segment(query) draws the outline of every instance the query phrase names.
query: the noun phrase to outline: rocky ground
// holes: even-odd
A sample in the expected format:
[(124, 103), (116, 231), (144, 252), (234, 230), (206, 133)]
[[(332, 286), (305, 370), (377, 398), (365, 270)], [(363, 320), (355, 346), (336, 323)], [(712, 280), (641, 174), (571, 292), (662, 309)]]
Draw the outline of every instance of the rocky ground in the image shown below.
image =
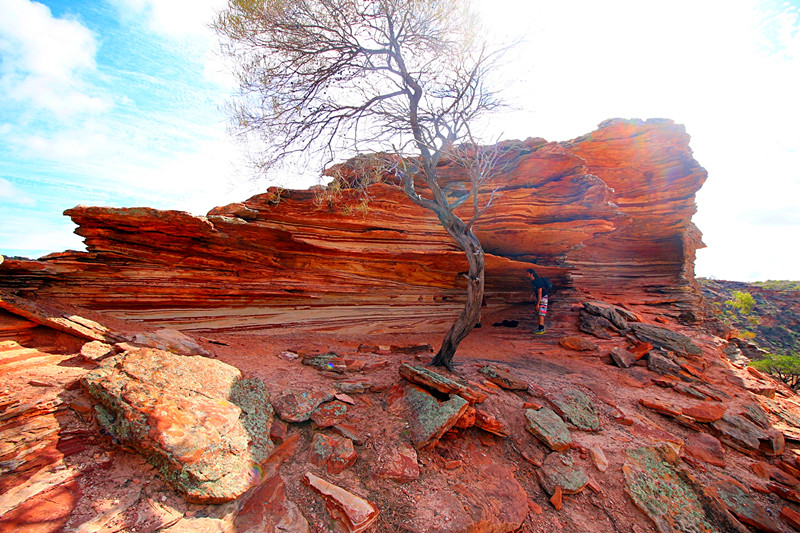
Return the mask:
[[(20, 302), (6, 305), (0, 320), (0, 473), (0, 531), (284, 531), (523, 532), (790, 531), (800, 527), (800, 464), (800, 404), (793, 393), (766, 377), (731, 362), (724, 353), (727, 342), (695, 326), (685, 326), (656, 306), (582, 306), (583, 299), (555, 302), (545, 335), (531, 335), (530, 305), (484, 310), (483, 325), (464, 341), (455, 359), (456, 374), (424, 366), (440, 338), (429, 333), (296, 335), (290, 332), (193, 335), (198, 345), (182, 344), (133, 325), (74, 308), (63, 314), (39, 306), (20, 311)], [(77, 323), (98, 339), (77, 338)], [(166, 355), (187, 349), (204, 357)], [(146, 425), (136, 425), (143, 412), (149, 417)]]

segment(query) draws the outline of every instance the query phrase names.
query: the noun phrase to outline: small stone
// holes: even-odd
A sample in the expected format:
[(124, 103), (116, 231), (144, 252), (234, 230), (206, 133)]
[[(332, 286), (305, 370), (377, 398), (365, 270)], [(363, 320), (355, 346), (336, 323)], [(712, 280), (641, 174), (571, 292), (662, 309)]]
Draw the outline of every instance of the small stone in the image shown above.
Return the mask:
[(550, 499), (551, 504), (553, 505), (556, 510), (561, 510), (563, 503), (563, 498), (562, 491), (561, 487), (556, 487), (554, 492)]
[(355, 401), (352, 397), (347, 394), (341, 392), (334, 395), (335, 399), (350, 405), (354, 405)]
[(452, 470), (458, 468), (463, 465), (463, 461), (462, 460), (453, 460), (449, 461), (445, 461), (443, 465), (443, 467), (447, 470)]
[(628, 351), (623, 348), (615, 347), (611, 350), (610, 355), (613, 361), (618, 367), (623, 368), (628, 368), (632, 366), (636, 361), (636, 356), (632, 353)]
[(674, 417), (680, 416), (682, 412), (680, 408), (670, 404), (657, 400), (641, 398), (639, 404), (656, 411), (667, 416)]
[(270, 430), (270, 439), (278, 444), (282, 443), (286, 440), (286, 436), (288, 429), (288, 424), (282, 420), (274, 418), (271, 425)]
[(327, 507), (332, 519), (340, 524), (346, 533), (360, 533), (368, 529), (378, 519), (379, 511), (374, 504), (320, 478), (309, 472), (305, 476), (305, 482), (324, 498)]
[(600, 472), (604, 472), (608, 469), (609, 463), (602, 449), (598, 446), (593, 446), (589, 448), (589, 452), (593, 462), (596, 467)]
[(366, 435), (354, 424), (350, 422), (341, 422), (334, 425), (332, 428), (338, 434), (351, 440), (356, 445), (364, 445), (367, 439)]
[(543, 511), (542, 507), (532, 500), (529, 499), (528, 502), (529, 509), (536, 515), (541, 515)]

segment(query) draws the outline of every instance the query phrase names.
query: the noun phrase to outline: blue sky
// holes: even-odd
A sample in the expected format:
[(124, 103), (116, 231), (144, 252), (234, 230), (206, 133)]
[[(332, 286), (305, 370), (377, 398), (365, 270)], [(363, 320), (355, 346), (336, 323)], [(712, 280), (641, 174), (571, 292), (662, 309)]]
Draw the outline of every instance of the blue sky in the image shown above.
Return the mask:
[[(480, 0), (476, 3), (495, 39), (524, 35), (526, 40), (508, 56), (504, 84), (513, 110), (492, 120), (487, 137), (520, 138), (539, 136), (560, 142), (588, 132), (604, 119), (667, 117), (687, 126), (696, 158), (709, 172), (709, 179), (697, 197), (699, 211), (695, 218), (709, 248), (698, 251), (697, 274), (726, 279), (800, 279), (800, 96), (800, 3), (768, 0), (672, 0), (668, 2), (631, 0)], [(0, 0), (0, 254), (35, 257), (64, 249), (83, 249), (64, 210), (76, 205), (145, 206), (204, 214), (212, 207), (247, 198), (267, 186), (250, 178), (243, 151), (227, 134), (223, 106), (236, 86), (216, 52), (216, 38), (207, 26), (224, 0), (102, 0), (62, 1)], [(303, 188), (314, 182), (285, 175), (279, 184)]]

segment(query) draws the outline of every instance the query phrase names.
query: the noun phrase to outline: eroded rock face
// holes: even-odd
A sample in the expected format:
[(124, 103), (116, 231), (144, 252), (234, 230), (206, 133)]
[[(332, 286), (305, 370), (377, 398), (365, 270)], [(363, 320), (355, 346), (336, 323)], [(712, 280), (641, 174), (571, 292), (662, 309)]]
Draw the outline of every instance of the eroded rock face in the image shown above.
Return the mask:
[[(416, 330), (448, 326), (461, 307), (452, 300), (463, 294), (466, 261), (431, 213), (412, 204), (400, 190), (379, 182), (368, 191), (373, 199), (367, 214), (351, 215), (362, 196), (345, 189), (337, 205), (318, 204), (313, 191), (271, 191), (236, 204), (216, 208), (203, 217), (181, 212), (139, 208), (74, 207), (66, 212), (77, 225), (89, 251), (54, 254), (40, 261), (6, 260), (0, 267), (0, 288), (34, 291), (41, 297), (56, 297), (86, 308), (107, 311), (121, 318), (144, 319), (157, 326), (194, 330), (274, 327), (346, 330), (358, 321), (379, 328), (414, 316)], [(497, 197), (474, 230), (486, 249), (486, 291), (491, 302), (517, 301), (530, 290), (524, 271), (533, 264), (559, 288), (587, 288), (599, 296), (644, 292), (648, 303), (670, 303), (682, 309), (692, 301), (694, 250), (703, 245), (693, 224), (694, 196), (707, 175), (692, 157), (684, 127), (665, 120), (636, 121), (612, 120), (587, 136), (563, 143), (549, 143), (541, 139), (503, 142), (503, 172), (484, 192), (497, 189)], [(456, 180), (464, 170), (445, 160), (438, 169), (445, 180)], [(630, 319), (614, 315), (617, 328)]]
[(240, 371), (224, 363), (203, 357), (180, 356), (154, 349), (143, 349), (125, 352), (107, 359), (81, 380), (84, 387), (98, 402), (98, 421), (112, 435), (141, 454), (162, 473), (169, 482), (190, 501), (197, 503), (220, 503), (235, 499), (258, 481), (252, 477), (253, 465), (266, 457), (273, 444), (268, 437), (272, 414), (266, 391), (251, 381), (242, 385)]

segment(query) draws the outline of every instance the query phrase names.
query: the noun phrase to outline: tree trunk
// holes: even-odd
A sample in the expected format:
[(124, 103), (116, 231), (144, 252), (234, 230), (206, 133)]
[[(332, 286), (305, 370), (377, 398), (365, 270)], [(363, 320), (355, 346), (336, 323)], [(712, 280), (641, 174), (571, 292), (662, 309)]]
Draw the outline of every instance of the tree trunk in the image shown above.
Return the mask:
[(453, 371), (452, 361), (459, 344), (472, 330), (479, 320), (481, 312), (481, 304), (483, 299), (485, 267), (484, 251), (480, 242), (470, 229), (459, 219), (452, 215), (455, 220), (452, 224), (445, 224), (445, 228), (451, 236), (465, 252), (468, 264), (467, 282), (467, 296), (465, 307), (447, 333), (438, 352), (431, 362), (429, 366), (445, 366), (448, 370)]

